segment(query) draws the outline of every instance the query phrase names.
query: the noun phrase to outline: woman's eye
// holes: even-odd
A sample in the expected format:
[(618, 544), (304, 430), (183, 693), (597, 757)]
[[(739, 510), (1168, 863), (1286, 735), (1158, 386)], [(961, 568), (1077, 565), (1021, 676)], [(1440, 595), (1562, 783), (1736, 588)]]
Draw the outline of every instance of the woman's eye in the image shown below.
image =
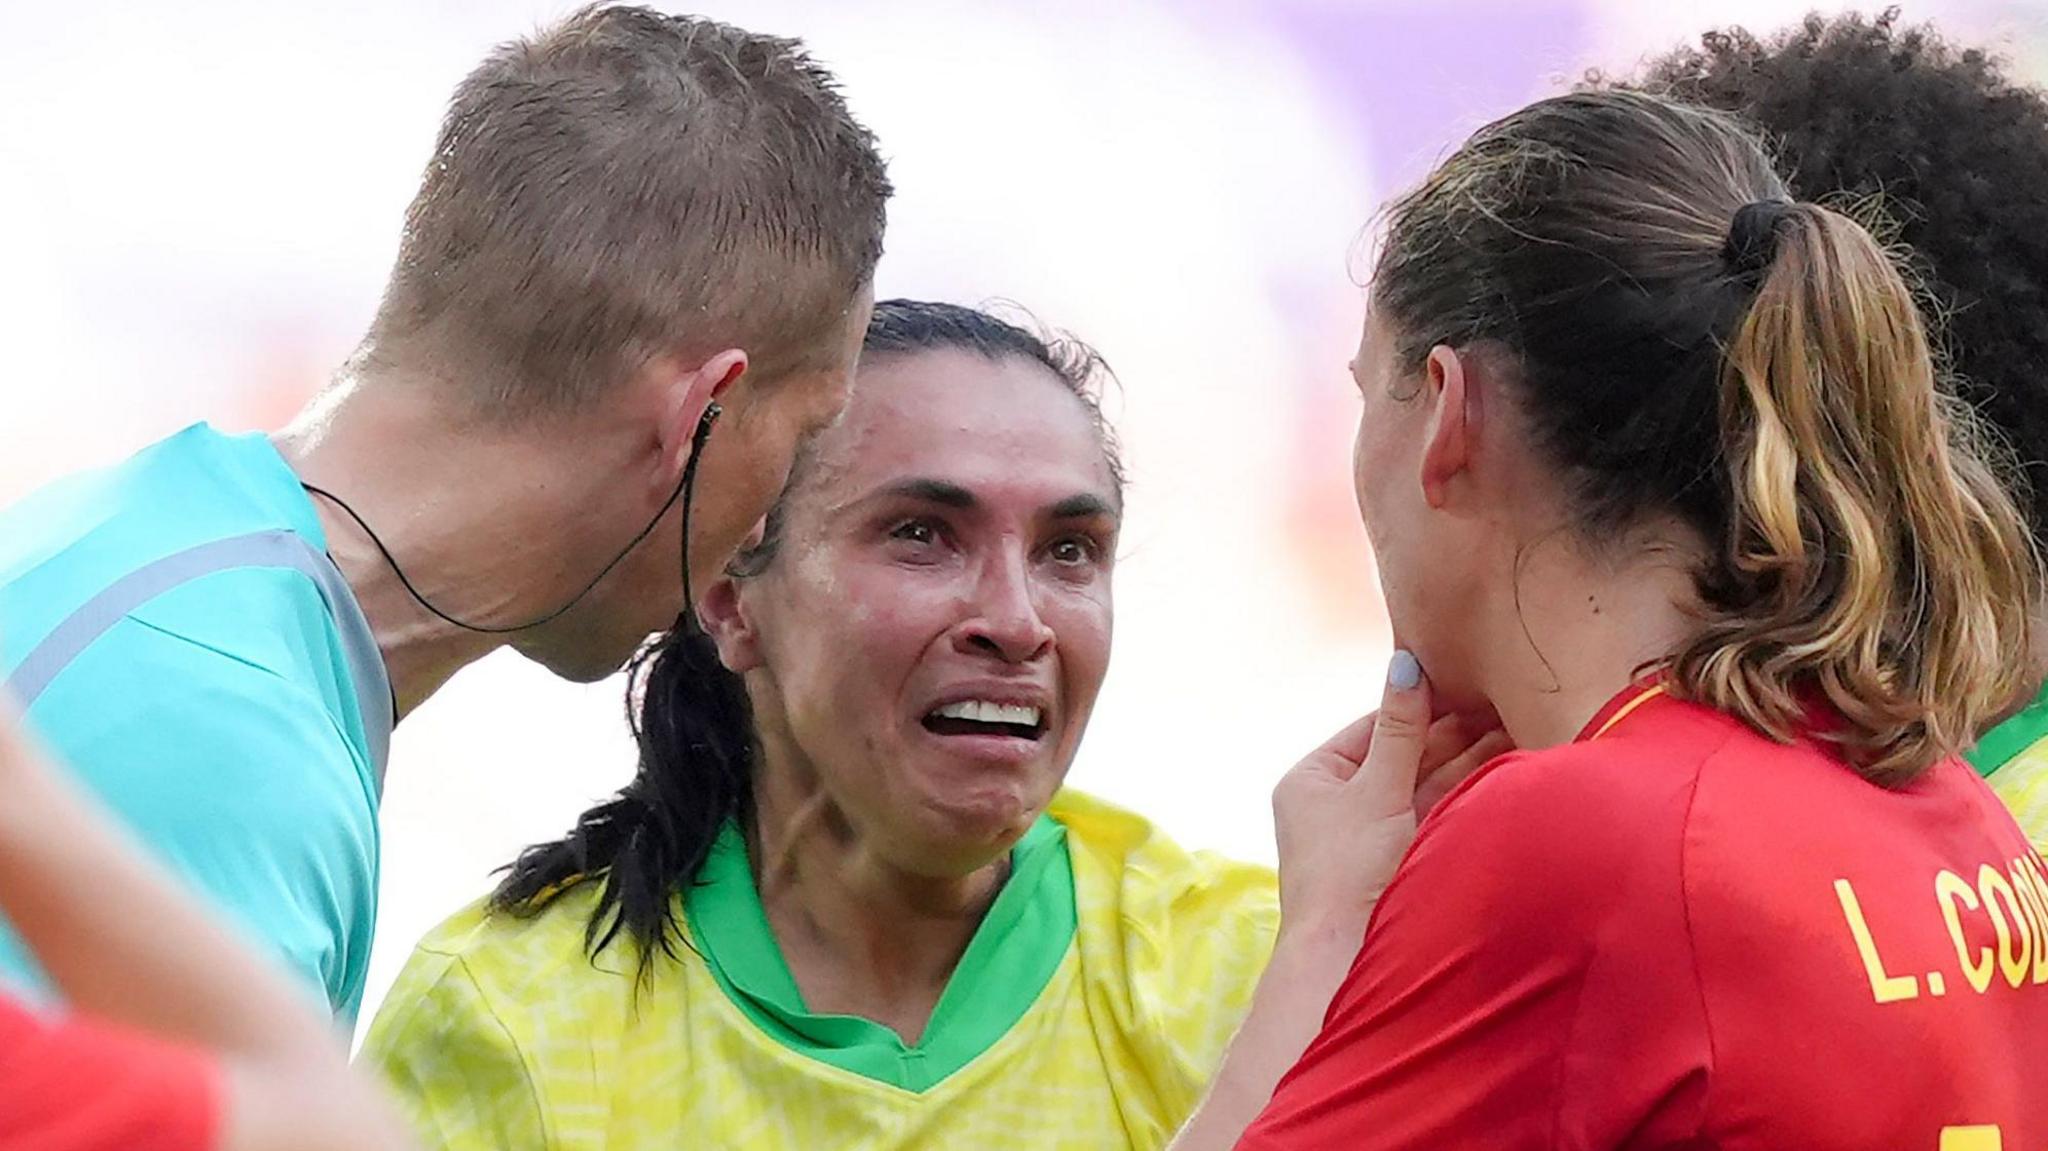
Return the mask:
[(1049, 555), (1055, 562), (1065, 565), (1077, 565), (1089, 562), (1094, 558), (1096, 550), (1092, 544), (1087, 541), (1076, 538), (1067, 538), (1054, 543), (1049, 550)]
[(898, 525), (889, 532), (890, 538), (918, 544), (930, 544), (937, 540), (937, 532), (930, 523), (920, 520), (910, 520)]

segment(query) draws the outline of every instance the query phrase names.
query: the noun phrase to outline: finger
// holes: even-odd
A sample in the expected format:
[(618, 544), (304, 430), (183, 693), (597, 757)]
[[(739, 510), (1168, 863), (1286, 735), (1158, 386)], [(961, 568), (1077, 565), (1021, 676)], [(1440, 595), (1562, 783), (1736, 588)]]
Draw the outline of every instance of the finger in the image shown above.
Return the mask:
[(1427, 730), (1420, 774), (1427, 775), (1431, 768), (1449, 761), (1471, 745), (1475, 737), (1469, 730), (1464, 717), (1453, 714), (1444, 714), (1436, 717)]
[(1513, 749), (1512, 740), (1502, 731), (1497, 730), (1485, 734), (1459, 753), (1442, 763), (1426, 769), (1418, 781), (1418, 788), (1440, 786), (1442, 791), (1448, 791), (1467, 776), (1493, 759)]
[(1443, 716), (1431, 725), (1425, 743), (1425, 750), (1419, 775), (1423, 778), (1469, 755), (1483, 743), (1491, 747), (1511, 746), (1503, 730), (1496, 724), (1482, 724), (1468, 716), (1451, 717)]
[(1514, 749), (1513, 741), (1504, 730), (1496, 729), (1482, 736), (1445, 766), (1446, 769), (1475, 768), (1505, 753)]
[(1501, 728), (1489, 732), (1474, 744), (1472, 748), (1462, 755), (1459, 761), (1475, 768), (1515, 749), (1512, 738)]
[(1438, 767), (1418, 782), (1414, 795), (1414, 812), (1418, 822), (1427, 816), (1434, 807), (1479, 769), (1499, 756), (1514, 749), (1511, 741), (1504, 732), (1495, 731), (1487, 734), (1462, 753)]
[(1465, 729), (1476, 735), (1502, 726), (1498, 713), (1489, 702), (1481, 702), (1465, 710), (1441, 713), (1456, 715)]
[(1351, 723), (1316, 749), (1310, 758), (1346, 765), (1339, 775), (1348, 779), (1363, 760), (1370, 746), (1379, 712), (1374, 711)]
[(1391, 802), (1396, 798), (1405, 809), (1411, 802), (1431, 722), (1429, 686), (1414, 654), (1397, 650), (1390, 664), (1382, 703), (1363, 765), (1354, 779)]

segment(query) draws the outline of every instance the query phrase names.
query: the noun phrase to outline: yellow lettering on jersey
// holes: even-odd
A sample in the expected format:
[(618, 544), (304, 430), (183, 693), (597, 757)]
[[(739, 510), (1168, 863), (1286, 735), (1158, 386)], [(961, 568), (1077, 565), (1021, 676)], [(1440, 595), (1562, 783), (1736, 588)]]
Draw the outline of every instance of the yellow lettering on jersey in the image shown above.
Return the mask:
[(1954, 1126), (1943, 1128), (1940, 1138), (1939, 1151), (2003, 1151), (2001, 1130), (1996, 1126)]
[(1919, 993), (1918, 978), (1912, 975), (1892, 976), (1887, 973), (1852, 887), (1846, 879), (1837, 879), (1834, 884), (1844, 915), (1855, 941), (1876, 1001), (1880, 1004), (1916, 998)]
[[(2023, 918), (2014, 891), (2004, 875), (1988, 863), (1979, 867), (1978, 888), (1986, 910), (1991, 917), (1998, 942), (1998, 964), (2009, 985), (2017, 989), (2026, 982), (2031, 960), (2031, 935)], [(2015, 922), (2007, 918), (2008, 909), (2017, 921), (2018, 931), (2014, 931)]]
[(1943, 915), (1964, 974), (1973, 989), (1981, 994), (1987, 990), (1994, 975), (1995, 962), (1990, 947), (1980, 947), (1978, 961), (1972, 962), (1957, 905), (1958, 899), (1970, 910), (1977, 910), (1980, 906), (1976, 891), (1964, 880), (1953, 872), (1943, 869), (1936, 877), (1935, 885), (1937, 896), (1942, 905)]

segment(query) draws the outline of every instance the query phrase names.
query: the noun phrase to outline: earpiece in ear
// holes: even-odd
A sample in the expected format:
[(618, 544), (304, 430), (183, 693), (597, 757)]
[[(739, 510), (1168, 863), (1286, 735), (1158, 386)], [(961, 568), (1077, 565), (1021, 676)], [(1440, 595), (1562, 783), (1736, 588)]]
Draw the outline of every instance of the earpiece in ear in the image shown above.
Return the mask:
[(701, 629), (695, 618), (693, 593), (690, 571), (690, 527), (696, 473), (705, 446), (716, 421), (722, 413), (722, 406), (713, 400), (705, 409), (693, 437), (691, 454), (684, 468), (683, 476), (677, 491), (682, 503), (682, 514), (680, 556), (684, 603), (676, 625), (677, 631), (687, 634), (693, 629)]

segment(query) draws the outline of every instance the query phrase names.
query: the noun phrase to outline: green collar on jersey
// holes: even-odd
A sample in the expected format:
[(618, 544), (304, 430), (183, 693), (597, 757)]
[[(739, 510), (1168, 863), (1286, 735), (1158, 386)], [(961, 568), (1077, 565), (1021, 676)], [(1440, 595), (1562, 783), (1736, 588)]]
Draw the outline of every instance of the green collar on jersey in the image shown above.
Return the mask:
[(2044, 685), (2040, 693), (2020, 711), (1983, 734), (1976, 746), (1968, 752), (1967, 759), (1980, 775), (1989, 777), (2030, 746), (2048, 737), (2048, 685)]
[(947, 983), (919, 1042), (909, 1046), (890, 1028), (860, 1017), (810, 1013), (770, 927), (754, 878), (744, 836), (735, 823), (725, 826), (684, 899), (690, 934), (723, 992), (764, 1033), (793, 1052), (914, 1094), (931, 1088), (990, 1048), (1030, 1010), (1072, 946), (1077, 924), (1077, 910), (1065, 828), (1042, 815), (1012, 851), (1012, 870)]

